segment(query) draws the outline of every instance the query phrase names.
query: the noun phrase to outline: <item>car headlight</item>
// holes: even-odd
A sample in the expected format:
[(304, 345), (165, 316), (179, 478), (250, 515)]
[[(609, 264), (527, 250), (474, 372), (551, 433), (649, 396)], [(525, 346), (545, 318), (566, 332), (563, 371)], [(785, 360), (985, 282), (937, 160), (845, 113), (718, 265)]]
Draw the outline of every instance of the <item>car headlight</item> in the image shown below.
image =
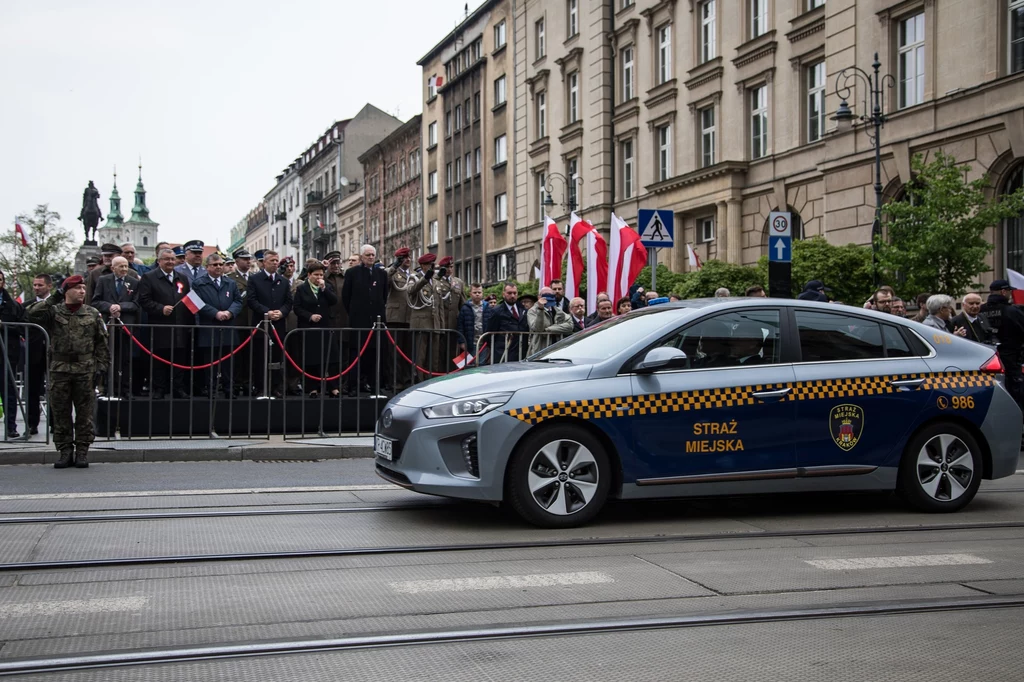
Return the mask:
[(502, 393), (477, 396), (440, 403), (423, 408), (423, 413), (427, 418), (434, 419), (479, 416), (497, 408), (506, 403), (511, 397), (512, 393)]

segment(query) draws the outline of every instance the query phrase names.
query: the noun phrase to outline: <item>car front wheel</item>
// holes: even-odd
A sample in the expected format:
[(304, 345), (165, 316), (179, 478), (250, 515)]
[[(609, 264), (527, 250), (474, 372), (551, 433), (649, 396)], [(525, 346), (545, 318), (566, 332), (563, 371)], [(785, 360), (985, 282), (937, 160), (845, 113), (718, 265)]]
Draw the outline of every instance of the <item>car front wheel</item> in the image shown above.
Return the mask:
[(920, 510), (930, 512), (952, 512), (961, 509), (971, 501), (979, 489), (982, 475), (982, 459), (980, 446), (967, 430), (957, 424), (936, 424), (924, 429), (912, 438), (905, 451), (900, 465), (898, 491), (903, 499)]
[(608, 456), (599, 440), (582, 427), (571, 425), (559, 425), (539, 431), (527, 437), (519, 446), (510, 463), (506, 483), (507, 499), (514, 510), (525, 520), (540, 527), (563, 528), (580, 526), (590, 521), (599, 512), (607, 497), (611, 479)]

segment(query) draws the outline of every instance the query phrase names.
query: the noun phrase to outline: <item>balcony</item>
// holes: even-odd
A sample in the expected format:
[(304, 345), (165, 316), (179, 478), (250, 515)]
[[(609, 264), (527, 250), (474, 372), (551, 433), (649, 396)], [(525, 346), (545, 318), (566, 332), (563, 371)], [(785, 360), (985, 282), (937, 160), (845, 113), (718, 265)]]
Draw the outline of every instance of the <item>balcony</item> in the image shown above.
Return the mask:
[(287, 221), (287, 214), (284, 212), (274, 213), (274, 221), (285, 222)]
[(323, 198), (323, 191), (315, 191), (313, 192), (308, 192), (306, 198), (306, 203), (319, 203)]

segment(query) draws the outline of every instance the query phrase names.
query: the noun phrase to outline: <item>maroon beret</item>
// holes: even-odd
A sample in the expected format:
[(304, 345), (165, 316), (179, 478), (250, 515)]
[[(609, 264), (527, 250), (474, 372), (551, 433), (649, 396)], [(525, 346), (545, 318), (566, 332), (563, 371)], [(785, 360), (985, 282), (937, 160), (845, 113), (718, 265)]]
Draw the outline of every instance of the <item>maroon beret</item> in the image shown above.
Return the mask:
[(76, 286), (84, 284), (84, 278), (80, 275), (74, 275), (67, 278), (63, 281), (63, 285), (64, 289), (69, 289)]
[(451, 265), (453, 262), (453, 258), (450, 256), (446, 256), (438, 263), (439, 267), (445, 267)]
[(409, 257), (410, 253), (410, 249), (406, 247), (403, 247), (396, 250), (394, 254), (395, 258), (404, 258)]
[(421, 256), (418, 260), (419, 265), (427, 265), (433, 263), (436, 259), (436, 254), (430, 253), (429, 252)]

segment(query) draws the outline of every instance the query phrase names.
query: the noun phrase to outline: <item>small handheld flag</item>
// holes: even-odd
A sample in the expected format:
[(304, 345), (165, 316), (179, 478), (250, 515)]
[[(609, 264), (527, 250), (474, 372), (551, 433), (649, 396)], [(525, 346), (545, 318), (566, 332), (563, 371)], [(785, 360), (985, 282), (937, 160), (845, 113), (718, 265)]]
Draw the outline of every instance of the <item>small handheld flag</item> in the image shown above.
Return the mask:
[(185, 305), (194, 315), (207, 306), (199, 294), (195, 290), (191, 290), (182, 300)]

